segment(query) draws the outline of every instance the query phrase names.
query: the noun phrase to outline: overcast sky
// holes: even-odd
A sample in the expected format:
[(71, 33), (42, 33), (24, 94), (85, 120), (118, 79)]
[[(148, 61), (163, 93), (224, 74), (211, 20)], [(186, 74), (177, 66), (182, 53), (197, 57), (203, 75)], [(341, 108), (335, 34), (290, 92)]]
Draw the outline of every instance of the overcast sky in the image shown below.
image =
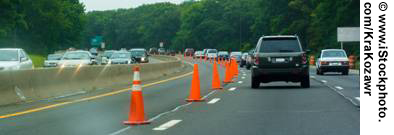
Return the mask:
[(160, 2), (170, 2), (178, 4), (184, 1), (185, 0), (79, 0), (84, 4), (87, 11), (100, 10), (108, 10), (122, 8), (128, 8), (135, 7), (139, 6), (143, 4), (148, 4)]

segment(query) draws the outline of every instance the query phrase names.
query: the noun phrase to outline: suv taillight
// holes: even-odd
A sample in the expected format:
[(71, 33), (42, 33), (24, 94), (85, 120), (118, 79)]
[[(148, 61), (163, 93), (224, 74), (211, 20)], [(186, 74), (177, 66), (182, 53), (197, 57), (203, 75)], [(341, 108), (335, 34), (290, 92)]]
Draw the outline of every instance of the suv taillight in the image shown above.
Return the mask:
[(255, 57), (255, 64), (258, 65), (259, 63), (259, 59), (258, 55), (253, 56)]
[(302, 57), (302, 64), (307, 64), (307, 56), (304, 52), (301, 57)]

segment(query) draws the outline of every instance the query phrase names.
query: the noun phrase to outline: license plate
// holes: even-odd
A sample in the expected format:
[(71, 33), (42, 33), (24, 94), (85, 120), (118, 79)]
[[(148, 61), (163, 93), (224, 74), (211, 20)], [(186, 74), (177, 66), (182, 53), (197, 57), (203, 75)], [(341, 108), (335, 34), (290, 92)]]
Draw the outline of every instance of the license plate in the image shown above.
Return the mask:
[(286, 62), (285, 58), (275, 58), (275, 62), (280, 63)]
[(333, 62), (328, 64), (331, 66), (337, 66), (341, 65), (341, 63)]

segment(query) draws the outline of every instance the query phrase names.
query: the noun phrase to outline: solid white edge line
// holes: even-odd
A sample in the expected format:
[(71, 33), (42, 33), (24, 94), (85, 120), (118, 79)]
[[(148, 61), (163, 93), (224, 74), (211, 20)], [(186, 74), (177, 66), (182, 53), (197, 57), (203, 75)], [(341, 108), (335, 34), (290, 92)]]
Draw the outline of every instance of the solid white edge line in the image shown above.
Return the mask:
[(220, 100), (220, 98), (215, 98), (211, 100), (206, 104), (213, 104)]
[(162, 131), (172, 127), (173, 126), (182, 121), (183, 120), (173, 120), (169, 121), (159, 126), (160, 127), (153, 128), (153, 130), (160, 131)]
[(128, 126), (127, 127), (122, 129), (108, 135), (117, 135), (131, 128), (132, 127)]

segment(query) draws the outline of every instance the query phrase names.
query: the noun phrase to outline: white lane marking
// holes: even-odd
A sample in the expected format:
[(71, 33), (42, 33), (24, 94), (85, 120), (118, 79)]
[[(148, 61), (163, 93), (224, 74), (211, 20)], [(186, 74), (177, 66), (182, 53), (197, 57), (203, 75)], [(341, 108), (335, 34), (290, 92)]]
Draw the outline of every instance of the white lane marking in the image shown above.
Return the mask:
[(201, 98), (204, 99), (205, 99), (210, 95), (216, 92), (217, 91), (212, 91), (203, 97)]
[(355, 97), (356, 100), (360, 101), (360, 97)]
[(243, 76), (246, 76), (248, 74), (243, 74)]
[(322, 81), (320, 82), (327, 83), (327, 81), (325, 80), (320, 80)]
[(317, 77), (313, 76), (310, 76), (310, 78), (314, 78), (313, 79)]
[(206, 104), (213, 104), (220, 100), (220, 98), (215, 98), (213, 99)]
[(235, 87), (233, 87), (229, 89), (229, 91), (233, 91), (237, 88)]
[(170, 121), (169, 121), (159, 126), (160, 127), (153, 128), (153, 130), (162, 131), (167, 129), (173, 126), (182, 121), (183, 120), (172, 120)]
[(245, 77), (241, 77), (241, 79), (245, 79)]
[(125, 131), (131, 128), (132, 127), (128, 126), (127, 127), (122, 129), (108, 135), (116, 135), (120, 134), (120, 133)]
[(244, 82), (242, 81), (238, 81), (239, 84), (242, 84)]
[(343, 88), (339, 86), (335, 86), (335, 88), (339, 90), (343, 90)]

